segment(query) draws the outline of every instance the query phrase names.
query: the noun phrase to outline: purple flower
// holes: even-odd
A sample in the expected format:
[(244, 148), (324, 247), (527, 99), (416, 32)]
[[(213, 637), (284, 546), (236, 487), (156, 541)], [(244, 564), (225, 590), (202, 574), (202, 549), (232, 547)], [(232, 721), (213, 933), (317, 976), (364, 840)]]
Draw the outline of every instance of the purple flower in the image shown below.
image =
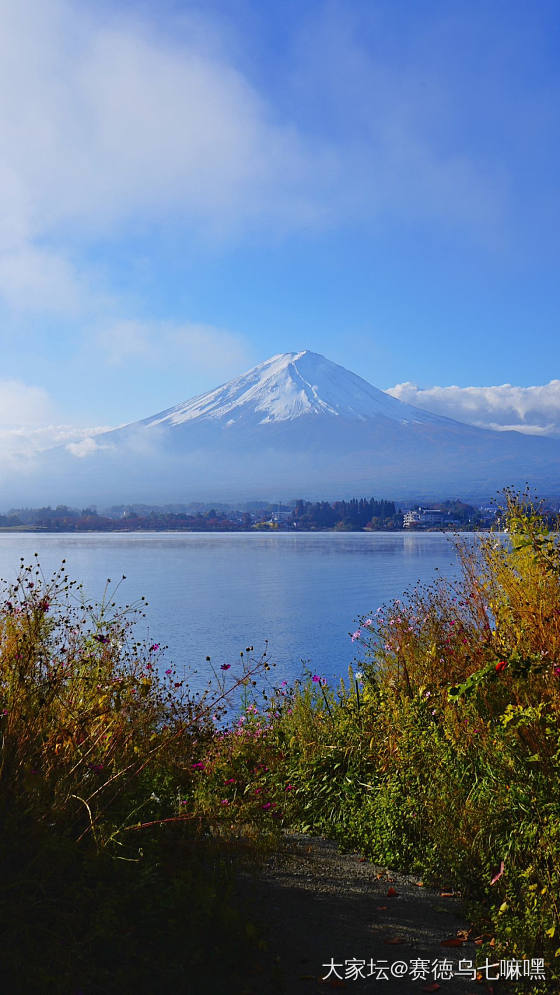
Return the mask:
[(352, 642), (353, 642), (359, 639), (362, 633), (360, 628), (353, 633), (351, 634), (351, 638)]
[(315, 674), (312, 677), (312, 681), (316, 683), (320, 683), (321, 682), (321, 678), (319, 675)]
[(168, 677), (169, 676), (173, 673), (172, 672), (171, 668), (170, 668), (165, 671), (165, 673)]
[(226, 671), (230, 669), (231, 665), (229, 664), (224, 664), (219, 668), (223, 671)]
[(160, 646), (160, 644), (159, 643), (155, 643), (151, 645), (149, 649), (149, 652), (153, 652), (159, 650)]

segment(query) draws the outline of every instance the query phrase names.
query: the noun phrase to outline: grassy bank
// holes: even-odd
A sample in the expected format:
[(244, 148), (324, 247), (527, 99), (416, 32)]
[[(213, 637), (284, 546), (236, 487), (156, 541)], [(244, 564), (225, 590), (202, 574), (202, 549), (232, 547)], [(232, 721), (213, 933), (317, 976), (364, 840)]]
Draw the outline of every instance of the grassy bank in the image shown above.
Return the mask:
[[(161, 665), (159, 645), (135, 643), (129, 610), (120, 612), (110, 591), (101, 606), (87, 605), (63, 571), (45, 582), (36, 566), (25, 567), (16, 585), (4, 594), (0, 614), (0, 711), (1, 921), (3, 976), (8, 990), (70, 993), (227, 991), (234, 976), (259, 955), (259, 933), (233, 897), (230, 855), (240, 845), (275, 846), (284, 827), (325, 834), (385, 865), (415, 872), (463, 893), (484, 941), (478, 952), (493, 958), (544, 958), (549, 984), (529, 983), (530, 991), (558, 991), (560, 859), (560, 557), (555, 540), (534, 508), (512, 496), (507, 497), (508, 544), (490, 536), (461, 554), (462, 580), (416, 590), (363, 621), (352, 637), (361, 662), (349, 681), (334, 690), (316, 673), (291, 688), (285, 685), (258, 697), (255, 683), (267, 665), (242, 655), (239, 674), (225, 663), (205, 695), (193, 695), (181, 677)], [(241, 688), (246, 696), (241, 714), (228, 726), (221, 713), (229, 691)]]
[[(256, 929), (232, 899), (231, 854), (193, 803), (200, 758), (215, 737), (214, 715), (221, 713), (226, 695), (225, 680), (217, 676), (213, 689), (195, 697), (171, 667), (158, 677), (160, 646), (134, 641), (134, 609), (118, 610), (109, 584), (103, 604), (89, 605), (62, 569), (48, 581), (36, 565), (24, 567), (16, 584), (4, 593), (0, 614), (0, 880), (0, 943), (3, 985), (11, 992), (101, 993), (225, 991), (258, 949)], [(236, 681), (252, 679), (259, 666), (248, 663)]]
[[(544, 958), (548, 982), (541, 990), (558, 991), (560, 972), (559, 898), (560, 882), (560, 557), (556, 540), (533, 507), (507, 495), (508, 544), (492, 536), (461, 552), (462, 578), (455, 585), (443, 581), (415, 592), (363, 621), (353, 637), (362, 661), (358, 671), (337, 690), (328, 687), (318, 673), (293, 689), (279, 688), (271, 701), (249, 705), (235, 730), (210, 744), (198, 784), (197, 803), (205, 813), (226, 805), (236, 824), (266, 822), (269, 834), (280, 824), (324, 834), (361, 851), (379, 863), (414, 872), (462, 892), (483, 940), (479, 953), (495, 960)], [(518, 980), (513, 990), (539, 991), (539, 982)]]

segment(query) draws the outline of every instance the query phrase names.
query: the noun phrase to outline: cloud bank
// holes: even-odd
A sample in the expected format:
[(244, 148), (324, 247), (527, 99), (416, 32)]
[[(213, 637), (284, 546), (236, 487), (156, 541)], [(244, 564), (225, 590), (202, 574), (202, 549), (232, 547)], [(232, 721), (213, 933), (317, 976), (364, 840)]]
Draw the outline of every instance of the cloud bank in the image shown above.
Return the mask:
[[(441, 93), (418, 95), (413, 73), (396, 72), (369, 55), (360, 36), (360, 23), (331, 8), (300, 37), (301, 51), (288, 57), (285, 69), (288, 106), (254, 79), (219, 24), (193, 5), (183, 5), (180, 18), (150, 18), (147, 6), (116, 10), (60, 0), (0, 0), (0, 126), (4, 143), (0, 173), (0, 292), (12, 308), (72, 313), (88, 304), (88, 283), (94, 276), (79, 263), (79, 245), (163, 226), (185, 226), (207, 238), (222, 238), (262, 223), (271, 231), (301, 230), (384, 213), (424, 215), (452, 225), (482, 230), (499, 223), (504, 183), (492, 170), (433, 136), (427, 104), (440, 109)], [(327, 115), (317, 128), (309, 129), (299, 108), (319, 97)]]
[(5, 470), (32, 466), (35, 457), (40, 453), (59, 445), (73, 445), (82, 446), (97, 433), (106, 431), (113, 426), (80, 427), (56, 422), (56, 418), (59, 413), (55, 403), (47, 391), (43, 388), (27, 384), (20, 380), (12, 379), (0, 381), (0, 459)]
[(388, 389), (387, 393), (411, 405), (482, 428), (500, 431), (516, 431), (531, 435), (560, 436), (560, 380), (553, 380), (541, 386), (520, 387), (509, 384), (485, 387), (434, 386), (427, 388), (421, 388), (410, 382), (405, 382)]
[(201, 323), (127, 320), (121, 320), (109, 324), (97, 333), (96, 343), (111, 366), (122, 367), (138, 360), (161, 372), (172, 362), (182, 366), (193, 374), (213, 374), (217, 378), (230, 376), (245, 365), (250, 365), (251, 357), (243, 337), (228, 330)]

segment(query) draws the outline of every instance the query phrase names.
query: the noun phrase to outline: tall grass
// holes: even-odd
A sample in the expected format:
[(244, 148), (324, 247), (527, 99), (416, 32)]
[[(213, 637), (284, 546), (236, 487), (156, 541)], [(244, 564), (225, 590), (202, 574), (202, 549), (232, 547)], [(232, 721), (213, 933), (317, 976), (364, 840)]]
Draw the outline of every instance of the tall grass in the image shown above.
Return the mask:
[(221, 715), (230, 692), (253, 677), (263, 664), (248, 659), (238, 676), (227, 683), (225, 673), (203, 694), (193, 695), (183, 677), (161, 663), (159, 644), (134, 640), (134, 607), (118, 609), (110, 582), (101, 605), (86, 603), (78, 585), (68, 579), (64, 567), (47, 580), (36, 563), (23, 567), (16, 582), (4, 590), (0, 607), (0, 936), (2, 981), (10, 992), (200, 992), (227, 982), (228, 972), (239, 967), (239, 956), (254, 954), (253, 928), (227, 897), (232, 885), (225, 852), (216, 845), (214, 828), (193, 805), (202, 756), (216, 735), (215, 715)]
[(491, 535), (460, 549), (461, 577), (455, 584), (445, 580), (417, 589), (364, 620), (353, 637), (361, 655), (359, 670), (337, 690), (326, 687), (319, 674), (292, 689), (280, 688), (274, 698), (246, 714), (243, 724), (209, 749), (205, 777), (197, 787), (208, 809), (227, 790), (230, 809), (240, 823), (256, 814), (259, 821), (325, 833), (381, 863), (412, 871), (460, 891), (471, 905), (472, 914), (494, 958), (545, 958), (549, 983), (541, 989), (557, 992), (560, 976), (560, 555), (556, 535), (549, 532), (537, 509), (527, 500), (507, 491), (504, 515), (508, 536)]

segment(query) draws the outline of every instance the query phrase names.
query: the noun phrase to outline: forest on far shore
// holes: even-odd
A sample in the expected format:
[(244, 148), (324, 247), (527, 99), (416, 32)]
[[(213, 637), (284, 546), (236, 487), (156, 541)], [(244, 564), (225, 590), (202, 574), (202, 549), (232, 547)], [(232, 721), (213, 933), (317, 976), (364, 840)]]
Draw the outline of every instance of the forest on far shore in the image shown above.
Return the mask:
[[(350, 500), (310, 502), (301, 499), (289, 504), (252, 503), (247, 510), (238, 510), (223, 506), (174, 506), (123, 505), (100, 511), (93, 507), (78, 509), (64, 505), (14, 509), (0, 515), (0, 529), (58, 532), (103, 531), (156, 531), (160, 530), (201, 531), (298, 530), (305, 531), (328, 530), (348, 531), (371, 530), (402, 530), (405, 509), (394, 501), (370, 498), (354, 498)], [(487, 508), (479, 508), (459, 500), (447, 500), (422, 506), (427, 522), (414, 527), (469, 530), (495, 524), (495, 513)], [(431, 521), (428, 512), (435, 512), (438, 516), (437, 522)]]

